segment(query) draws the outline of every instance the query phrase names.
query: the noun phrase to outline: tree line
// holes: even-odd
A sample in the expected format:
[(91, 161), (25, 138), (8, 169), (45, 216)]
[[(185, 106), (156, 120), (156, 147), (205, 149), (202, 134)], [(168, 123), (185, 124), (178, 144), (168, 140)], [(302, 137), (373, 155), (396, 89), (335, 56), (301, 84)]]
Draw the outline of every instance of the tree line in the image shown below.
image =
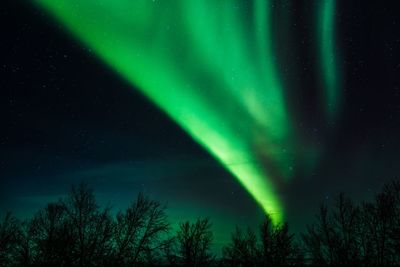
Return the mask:
[(332, 207), (322, 203), (313, 223), (308, 226), (305, 232), (297, 236), (290, 232), (288, 223), (274, 225), (268, 214), (257, 230), (236, 228), (229, 243), (222, 249), (222, 256), (217, 257), (212, 250), (213, 234), (211, 221), (207, 218), (181, 222), (176, 230), (171, 228), (164, 205), (141, 194), (125, 210), (113, 215), (110, 207), (101, 207), (97, 204), (93, 191), (85, 183), (72, 187), (67, 197), (56, 202), (48, 204), (31, 218), (23, 221), (18, 220), (10, 213), (6, 213), (0, 223), (0, 266), (113, 266), (118, 267), (135, 266), (282, 266), (324, 265), (329, 266), (344, 265), (373, 266), (400, 265), (400, 182), (392, 181), (384, 186), (383, 190), (374, 197), (373, 201), (357, 204), (343, 194), (338, 195)]

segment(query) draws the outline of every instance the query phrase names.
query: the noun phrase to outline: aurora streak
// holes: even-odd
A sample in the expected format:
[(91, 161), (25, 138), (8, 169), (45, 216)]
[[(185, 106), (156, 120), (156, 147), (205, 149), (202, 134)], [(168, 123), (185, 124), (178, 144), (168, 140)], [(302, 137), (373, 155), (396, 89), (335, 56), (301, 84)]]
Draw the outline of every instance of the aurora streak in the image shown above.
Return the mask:
[(338, 69), (336, 61), (335, 44), (334, 24), (335, 2), (334, 0), (324, 0), (319, 3), (318, 20), (318, 38), (320, 41), (320, 64), (322, 71), (322, 76), (324, 89), (324, 97), (326, 101), (326, 113), (329, 118), (333, 119), (338, 112), (339, 100), (338, 94), (339, 92), (337, 83), (341, 79), (338, 79)]
[[(277, 192), (282, 185), (290, 180), (292, 166), (297, 160), (295, 148), (296, 138), (285, 98), (283, 85), (279, 75), (279, 68), (273, 47), (271, 2), (266, 0), (246, 1), (184, 0), (178, 1), (124, 0), (36, 0), (37, 4), (44, 8), (58, 20), (79, 40), (91, 49), (115, 71), (136, 87), (200, 144), (234, 175), (241, 184), (277, 223), (283, 219), (283, 206)], [(333, 0), (327, 0), (320, 8), (322, 18), (317, 26), (321, 34), (323, 75), (326, 79), (327, 103), (334, 105), (336, 96), (335, 67), (331, 62), (333, 56)]]

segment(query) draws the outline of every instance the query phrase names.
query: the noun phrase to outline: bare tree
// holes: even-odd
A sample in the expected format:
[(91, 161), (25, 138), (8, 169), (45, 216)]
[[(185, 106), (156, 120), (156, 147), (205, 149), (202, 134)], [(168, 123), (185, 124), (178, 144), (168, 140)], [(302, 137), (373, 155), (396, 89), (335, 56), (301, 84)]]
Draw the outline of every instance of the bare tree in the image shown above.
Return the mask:
[(319, 213), (316, 217), (316, 223), (307, 227), (306, 233), (302, 235), (303, 242), (305, 246), (306, 251), (310, 256), (314, 264), (322, 265), (333, 264), (336, 262), (336, 253), (335, 249), (336, 237), (334, 232), (332, 218), (328, 213), (328, 209), (326, 205), (321, 205)]
[(319, 229), (314, 225), (308, 225), (305, 233), (302, 234), (302, 242), (305, 252), (305, 257), (311, 259), (311, 263), (317, 266), (322, 266), (327, 264), (327, 260), (325, 254), (325, 249), (321, 234), (320, 233)]
[(197, 219), (196, 223), (191, 223), (188, 221), (181, 223), (177, 232), (177, 239), (179, 247), (179, 257), (181, 258), (183, 266), (205, 266), (210, 264), (214, 257), (211, 253), (211, 245), (213, 238), (213, 234), (211, 230), (211, 221), (207, 218), (202, 219)]
[(341, 194), (338, 197), (331, 212), (330, 213), (325, 205), (321, 206), (320, 212), (315, 223), (307, 228), (307, 233), (302, 235), (305, 248), (313, 260), (316, 264), (339, 265), (394, 265), (400, 263), (399, 243), (400, 239), (399, 231), (400, 215), (400, 182), (393, 182), (386, 185), (381, 193), (377, 194), (373, 203), (365, 203), (360, 207), (355, 206), (350, 199)]
[(299, 263), (303, 263), (301, 252), (298, 247), (295, 247), (293, 241), (294, 235), (289, 232), (289, 228), (287, 223), (274, 225), (269, 215), (266, 215), (265, 220), (260, 224), (259, 240), (255, 234), (251, 229), (247, 229), (247, 233), (243, 233), (238, 227), (232, 236), (231, 243), (223, 249), (225, 262), (232, 266), (282, 266), (291, 264), (295, 262)]
[(313, 259), (315, 264), (342, 265), (354, 265), (359, 264), (360, 260), (360, 235), (359, 237), (360, 213), (359, 208), (355, 207), (349, 198), (340, 193), (335, 202), (333, 210), (330, 213), (326, 205), (322, 205), (315, 224), (307, 228), (307, 233), (303, 235), (303, 241), (308, 252)]
[(274, 230), (274, 237), (273, 262), (275, 266), (283, 266), (288, 265), (290, 260), (294, 257), (294, 253), (293, 242), (294, 235), (289, 232), (289, 227), (287, 223), (276, 226)]
[(16, 255), (17, 255), (16, 250), (18, 242), (18, 237), (20, 229), (20, 225), (16, 218), (8, 211), (0, 223), (0, 266), (10, 266), (16, 263), (17, 260)]
[(71, 253), (73, 258), (73, 264), (79, 266), (91, 266), (100, 265), (108, 257), (111, 250), (111, 241), (113, 230), (113, 225), (110, 217), (108, 208), (101, 210), (100, 209), (97, 204), (93, 192), (85, 184), (81, 184), (77, 187), (73, 186), (69, 195), (63, 202), (64, 209), (72, 231), (73, 240), (75, 240)]
[(391, 263), (395, 265), (400, 265), (400, 181), (392, 181), (388, 183), (384, 186), (382, 194), (386, 195), (389, 200), (390, 200), (392, 212), (389, 213), (392, 215), (389, 221), (389, 235), (391, 250), (390, 248), (391, 258)]
[(30, 229), (35, 251), (35, 262), (43, 266), (60, 266), (71, 265), (72, 258), (71, 249), (75, 243), (73, 236), (72, 228), (63, 204), (61, 203), (50, 203), (42, 210), (36, 214), (30, 223)]
[(400, 210), (400, 205), (399, 201), (400, 197), (400, 186), (399, 182), (392, 182), (385, 185), (383, 191), (376, 196), (374, 203), (367, 203), (363, 205), (362, 214), (362, 223), (363, 235), (361, 235), (364, 262), (368, 261), (375, 265), (391, 265), (400, 264), (399, 235)]
[(359, 237), (357, 231), (359, 223), (360, 215), (359, 208), (354, 206), (351, 200), (341, 193), (336, 200), (334, 207), (332, 219), (333, 221), (333, 230), (337, 241), (335, 244), (336, 246), (335, 251), (337, 254), (337, 264), (346, 265), (355, 265), (359, 264), (360, 260), (360, 243)]
[(170, 238), (168, 243), (163, 247), (163, 252), (166, 262), (167, 265), (172, 266), (178, 266), (180, 262), (178, 261), (180, 260), (179, 255), (179, 250), (178, 241), (176, 237), (171, 237), (173, 238)]
[(232, 266), (240, 266), (247, 267), (256, 266), (258, 261), (259, 251), (257, 237), (254, 231), (249, 227), (245, 233), (238, 227), (236, 227), (235, 231), (232, 235), (230, 244), (223, 248), (223, 253), (224, 261), (227, 265)]
[(144, 263), (148, 259), (153, 257), (155, 253), (160, 251), (171, 241), (166, 236), (170, 228), (165, 211), (165, 207), (158, 202), (149, 199), (142, 194), (140, 194), (137, 198), (128, 208), (124, 213), (121, 212), (117, 214), (114, 236), (115, 244), (115, 257), (118, 265), (125, 266), (139, 265)]
[(377, 265), (377, 251), (376, 247), (377, 233), (377, 229), (376, 227), (378, 218), (376, 215), (376, 206), (372, 203), (363, 203), (361, 207), (360, 216), (360, 222), (358, 228), (360, 246), (361, 262), (364, 265)]
[(311, 256), (315, 264), (342, 265), (352, 265), (359, 264), (360, 260), (360, 244), (359, 233), (360, 213), (359, 208), (354, 206), (351, 200), (343, 194), (339, 194), (334, 204), (333, 210), (329, 211), (326, 205), (322, 205), (315, 224), (307, 227), (307, 233), (303, 235), (303, 241), (308, 252)]
[(261, 250), (260, 248), (261, 256), (261, 260), (265, 265), (272, 264), (273, 260), (274, 246), (274, 240), (273, 242), (274, 236), (274, 227), (270, 216), (267, 214), (263, 222), (261, 223), (260, 228)]
[(287, 223), (277, 225), (273, 225), (270, 215), (266, 215), (265, 219), (262, 223), (260, 227), (261, 249), (260, 248), (261, 256), (261, 261), (263, 265), (268, 265), (279, 266), (288, 265), (290, 260), (294, 256), (293, 239), (294, 235), (289, 232), (289, 228)]

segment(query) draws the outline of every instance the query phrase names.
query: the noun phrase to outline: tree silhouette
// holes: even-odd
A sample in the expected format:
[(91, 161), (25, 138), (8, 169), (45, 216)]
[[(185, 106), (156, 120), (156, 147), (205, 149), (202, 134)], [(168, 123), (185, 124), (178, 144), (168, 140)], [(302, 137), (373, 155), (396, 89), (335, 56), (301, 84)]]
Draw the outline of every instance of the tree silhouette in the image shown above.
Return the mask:
[(307, 227), (307, 232), (302, 236), (305, 246), (306, 251), (310, 254), (314, 264), (323, 265), (334, 265), (338, 263), (338, 248), (339, 240), (337, 233), (335, 232), (333, 219), (331, 214), (328, 211), (327, 206), (323, 204), (320, 207), (319, 213), (316, 217), (316, 222), (312, 225)]
[(274, 229), (272, 221), (269, 215), (266, 215), (266, 216), (263, 222), (261, 223), (260, 228), (260, 236), (261, 242), (260, 255), (260, 259), (266, 266), (269, 262), (270, 266), (273, 262), (273, 255), (275, 251), (274, 244)]
[(238, 227), (236, 227), (235, 231), (232, 235), (230, 244), (223, 248), (223, 255), (225, 262), (228, 266), (240, 266), (247, 267), (256, 266), (258, 261), (259, 251), (257, 241), (257, 237), (254, 231), (249, 227), (245, 233)]
[(84, 184), (73, 186), (68, 196), (55, 203), (50, 203), (40, 210), (30, 219), (20, 222), (9, 212), (0, 220), (0, 266), (113, 266), (117, 267), (134, 266), (214, 266), (240, 266), (244, 267), (269, 266), (303, 265), (305, 256), (314, 265), (334, 266), (338, 265), (379, 266), (400, 266), (400, 182), (395, 181), (385, 185), (372, 201), (356, 205), (343, 194), (339, 194), (332, 206), (321, 205), (315, 220), (301, 236), (301, 247), (296, 243), (287, 223), (274, 225), (267, 214), (256, 233), (248, 227), (244, 232), (238, 226), (231, 236), (231, 241), (223, 249), (223, 258), (218, 262), (212, 252), (211, 245), (213, 237), (210, 219), (197, 219), (194, 223), (187, 221), (180, 223), (174, 237), (170, 238), (170, 226), (167, 218), (165, 206), (140, 194), (123, 212), (118, 212), (115, 217), (110, 215), (110, 208), (103, 209), (98, 206), (92, 190)]
[(29, 225), (32, 240), (35, 244), (35, 262), (43, 266), (63, 266), (72, 264), (72, 252), (71, 248), (76, 244), (74, 239), (70, 221), (65, 210), (63, 203), (50, 203), (42, 210), (37, 213), (32, 220)]
[(386, 184), (383, 191), (376, 196), (373, 203), (364, 203), (359, 207), (355, 206), (350, 199), (341, 194), (337, 198), (331, 211), (324, 205), (322, 205), (316, 223), (307, 227), (307, 232), (302, 237), (306, 251), (311, 257), (315, 264), (334, 265), (395, 265), (400, 263), (399, 259), (400, 255), (399, 246), (399, 222), (400, 214), (399, 210), (400, 188), (398, 181)]
[(293, 242), (294, 235), (289, 233), (289, 228), (287, 223), (277, 225), (273, 225), (270, 215), (266, 215), (265, 220), (260, 224), (259, 240), (253, 231), (249, 228), (245, 234), (237, 227), (231, 238), (231, 243), (224, 248), (223, 253), (226, 264), (230, 266), (282, 266), (290, 264), (292, 259), (294, 258), (298, 259), (298, 252), (295, 248)]
[(19, 222), (16, 219), (9, 211), (0, 223), (0, 265), (10, 266), (16, 263), (17, 248), (20, 228)]
[(30, 220), (25, 220), (27, 221), (22, 222), (20, 226), (19, 233), (18, 232), (17, 258), (18, 266), (31, 266), (40, 265), (39, 261), (36, 264), (36, 249), (35, 251), (36, 245), (33, 239), (33, 228), (35, 227)]
[(288, 223), (284, 223), (284, 224), (276, 226), (273, 233), (273, 245), (272, 262), (274, 266), (283, 266), (288, 265), (290, 260), (294, 257), (294, 247), (293, 242), (294, 234), (289, 233), (289, 227)]
[(261, 247), (260, 251), (261, 253), (261, 261), (263, 265), (267, 265), (278, 266), (288, 265), (290, 260), (293, 256), (294, 250), (293, 243), (293, 239), (294, 235), (289, 232), (289, 227), (287, 223), (273, 225), (271, 218), (268, 214), (266, 216), (260, 227), (260, 231)]
[(94, 196), (92, 190), (88, 188), (85, 184), (81, 184), (77, 187), (73, 186), (69, 195), (62, 203), (64, 207), (70, 229), (74, 242), (71, 248), (71, 252), (73, 260), (72, 264), (79, 266), (94, 266), (101, 265), (104, 260), (110, 254), (111, 248), (111, 242), (113, 231), (113, 225), (108, 208), (100, 210), (97, 204)]
[(184, 266), (204, 266), (209, 265), (214, 256), (211, 253), (211, 245), (213, 238), (213, 234), (211, 230), (211, 223), (208, 217), (203, 219), (197, 219), (196, 223), (191, 223), (188, 221), (181, 223), (177, 232), (178, 251), (180, 260)]
[(359, 222), (360, 215), (359, 208), (355, 207), (351, 200), (342, 193), (337, 197), (335, 204), (333, 212), (333, 230), (335, 235), (336, 244), (335, 242), (336, 247), (335, 250), (337, 254), (337, 264), (344, 265), (354, 265), (358, 264), (360, 259), (359, 251), (359, 243), (357, 229)]
[(392, 182), (385, 185), (383, 191), (376, 196), (374, 203), (365, 203), (362, 208), (362, 222), (360, 228), (362, 229), (363, 233), (361, 237), (362, 250), (364, 258), (363, 261), (375, 265), (396, 265), (400, 264), (399, 236), (400, 208), (400, 182)]
[(114, 231), (115, 249), (115, 259), (117, 264), (121, 266), (128, 266), (140, 265), (144, 263), (148, 257), (151, 257), (155, 253), (162, 250), (170, 241), (165, 237), (170, 228), (164, 206), (157, 202), (146, 198), (143, 194), (139, 194), (136, 201), (132, 202), (125, 212), (119, 212), (116, 217), (115, 232)]

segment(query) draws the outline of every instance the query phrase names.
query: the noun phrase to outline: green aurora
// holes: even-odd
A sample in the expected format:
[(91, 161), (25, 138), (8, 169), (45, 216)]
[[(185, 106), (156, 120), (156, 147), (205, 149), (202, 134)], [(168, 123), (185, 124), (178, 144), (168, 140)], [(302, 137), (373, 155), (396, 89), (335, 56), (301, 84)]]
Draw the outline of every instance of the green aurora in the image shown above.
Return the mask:
[[(290, 180), (294, 164), (299, 164), (301, 157), (296, 155), (297, 139), (285, 97), (284, 83), (280, 79), (278, 62), (273, 43), (272, 28), (273, 1), (263, 0), (248, 1), (182, 0), (171, 1), (133, 0), (35, 0), (37, 4), (63, 24), (67, 30), (113, 69), (117, 73), (137, 88), (181, 127), (229, 171), (262, 207), (264, 211), (271, 214), (275, 222), (281, 222), (284, 216), (283, 204), (277, 191)], [(325, 88), (324, 96), (330, 119), (335, 112), (338, 99), (334, 53), (334, 0), (321, 0), (315, 21), (321, 62), (321, 75)]]
[(324, 0), (319, 3), (318, 20), (318, 38), (320, 41), (320, 66), (322, 70), (323, 86), (325, 88), (326, 110), (327, 116), (332, 120), (338, 112), (339, 100), (338, 94), (339, 92), (337, 83), (340, 80), (337, 78), (338, 74), (335, 57), (334, 30), (334, 20), (335, 0)]

